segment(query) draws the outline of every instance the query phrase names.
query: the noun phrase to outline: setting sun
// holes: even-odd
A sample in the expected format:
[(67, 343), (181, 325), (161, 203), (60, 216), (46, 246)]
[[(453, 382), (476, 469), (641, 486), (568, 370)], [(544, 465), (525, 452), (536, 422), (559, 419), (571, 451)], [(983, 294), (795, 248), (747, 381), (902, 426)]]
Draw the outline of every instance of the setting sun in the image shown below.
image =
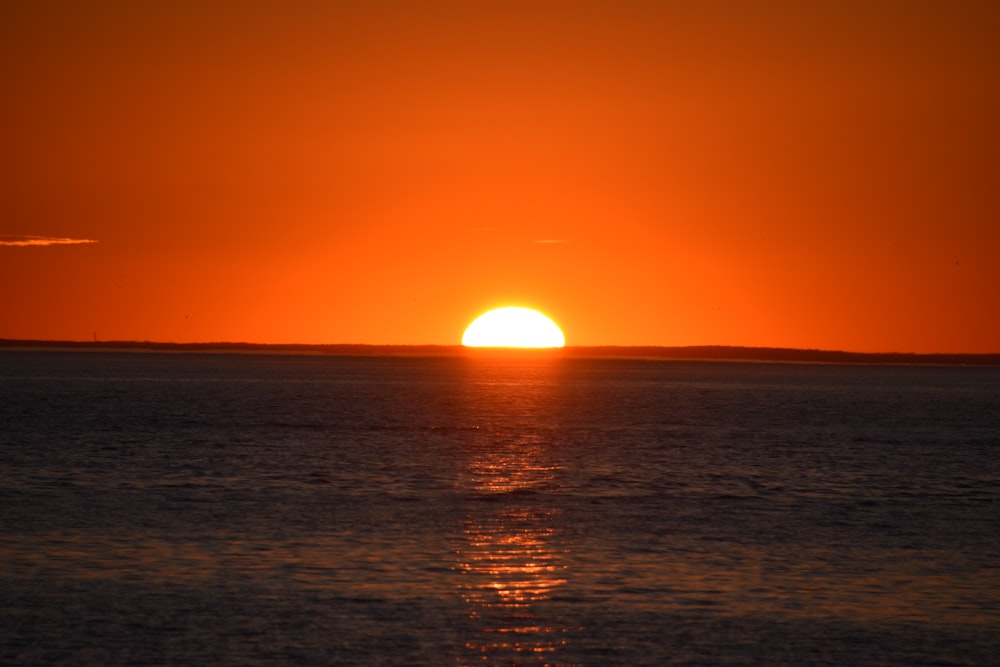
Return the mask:
[(465, 331), (462, 340), (462, 345), (472, 347), (558, 348), (565, 346), (565, 339), (561, 330), (551, 319), (539, 312), (531, 309), (519, 307), (505, 307), (486, 312), (471, 323)]

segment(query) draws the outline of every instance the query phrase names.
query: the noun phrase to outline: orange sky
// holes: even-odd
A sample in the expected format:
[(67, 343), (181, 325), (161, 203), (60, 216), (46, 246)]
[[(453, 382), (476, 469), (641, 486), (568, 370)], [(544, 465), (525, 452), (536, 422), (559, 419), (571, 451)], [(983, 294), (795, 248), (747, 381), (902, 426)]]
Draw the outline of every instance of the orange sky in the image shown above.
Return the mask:
[[(196, 341), (457, 344), (468, 321), (492, 306), (538, 307), (562, 326), (569, 345), (754, 345), (907, 352), (1000, 352), (1000, 5), (994, 2), (516, 2), (7, 2), (0, 3), (0, 305), (0, 338)], [(42, 238), (97, 241), (44, 244)]]

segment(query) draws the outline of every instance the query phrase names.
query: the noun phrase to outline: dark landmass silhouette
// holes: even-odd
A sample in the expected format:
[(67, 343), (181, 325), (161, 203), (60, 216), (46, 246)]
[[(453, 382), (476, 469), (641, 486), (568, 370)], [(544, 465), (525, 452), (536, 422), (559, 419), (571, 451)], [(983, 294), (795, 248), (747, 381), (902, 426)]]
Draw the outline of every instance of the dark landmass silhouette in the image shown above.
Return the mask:
[(1000, 353), (871, 353), (828, 350), (710, 345), (706, 346), (570, 346), (554, 349), (469, 348), (458, 345), (382, 345), (360, 344), (266, 344), (233, 342), (177, 343), (139, 341), (55, 341), (0, 339), (0, 349), (15, 350), (69, 350), (195, 353), (295, 354), (356, 356), (463, 357), (514, 357), (605, 358), (674, 361), (728, 361), (737, 362), (930, 365), (967, 365), (1000, 366)]

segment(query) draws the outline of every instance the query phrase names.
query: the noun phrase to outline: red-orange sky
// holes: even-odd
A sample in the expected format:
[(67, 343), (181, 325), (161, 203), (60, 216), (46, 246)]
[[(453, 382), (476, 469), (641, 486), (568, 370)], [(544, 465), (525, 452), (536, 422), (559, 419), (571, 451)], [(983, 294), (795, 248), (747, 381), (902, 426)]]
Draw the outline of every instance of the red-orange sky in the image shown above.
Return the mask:
[[(19, 2), (0, 2), (0, 338), (259, 342), (457, 344), (467, 323), (492, 306), (537, 307), (563, 326), (569, 345), (762, 345), (876, 351), (998, 352), (1000, 346), (1000, 6), (996, 2), (628, 2)], [(21, 245), (28, 236), (97, 242)]]

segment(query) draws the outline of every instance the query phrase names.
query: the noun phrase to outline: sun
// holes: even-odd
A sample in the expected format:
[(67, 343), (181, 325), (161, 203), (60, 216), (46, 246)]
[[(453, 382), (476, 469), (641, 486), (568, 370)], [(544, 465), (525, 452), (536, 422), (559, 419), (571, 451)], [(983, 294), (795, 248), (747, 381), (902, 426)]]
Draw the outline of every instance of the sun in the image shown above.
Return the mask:
[(469, 347), (557, 348), (565, 347), (565, 339), (561, 330), (551, 319), (536, 310), (520, 307), (504, 307), (489, 311), (479, 316), (467, 327), (462, 338), (462, 345)]

